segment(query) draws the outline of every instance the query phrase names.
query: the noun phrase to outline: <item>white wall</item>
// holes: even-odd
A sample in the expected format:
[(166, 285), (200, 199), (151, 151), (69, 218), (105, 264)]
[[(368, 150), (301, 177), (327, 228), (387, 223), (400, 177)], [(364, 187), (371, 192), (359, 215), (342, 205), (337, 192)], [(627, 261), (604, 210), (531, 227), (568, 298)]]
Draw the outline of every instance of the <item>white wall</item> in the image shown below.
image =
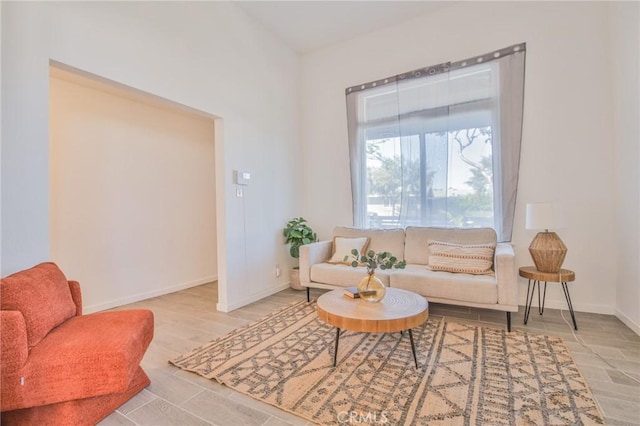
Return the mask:
[[(562, 200), (571, 225), (558, 233), (569, 248), (564, 266), (577, 272), (577, 281), (569, 286), (574, 306), (579, 311), (614, 313), (617, 268), (615, 222), (614, 167), (611, 106), (612, 107), (608, 10), (606, 3), (546, 2), (465, 2), (451, 5), (402, 24), (377, 31), (303, 56), (303, 124), (305, 187), (305, 215), (322, 239), (329, 237), (335, 225), (352, 225), (350, 182), (344, 89), (348, 87), (425, 66), (452, 60), (459, 60), (521, 42), (527, 42), (523, 143), (518, 197), (513, 238), (519, 266), (532, 264), (527, 248), (536, 233), (524, 230), (524, 207), (527, 202)], [(550, 285), (547, 297), (547, 306), (567, 309), (560, 285)], [(526, 280), (520, 279), (520, 303), (525, 304)]]
[(67, 275), (82, 283), (84, 311), (91, 312), (217, 280), (216, 253), (214, 120), (153, 103), (53, 68), (50, 83), (50, 191), (51, 209), (50, 232), (51, 258)]
[[(283, 224), (298, 212), (295, 194), (299, 193), (297, 159), (299, 152), (298, 58), (231, 2), (41, 2), (37, 3), (3, 2), (2, 6), (2, 275), (7, 274), (50, 258), (48, 120), (48, 68), (50, 59), (188, 106), (223, 119), (225, 124), (216, 122), (216, 180), (218, 231), (218, 271), (220, 287), (218, 308), (226, 310), (242, 305), (287, 286), (288, 276), (275, 277), (273, 265), (290, 263), (280, 235)], [(243, 198), (236, 198), (232, 176), (235, 169), (252, 171), (254, 178)]]
[(617, 252), (617, 276), (616, 315), (640, 335), (640, 173), (640, 105), (640, 5), (636, 2), (613, 3), (611, 12), (612, 49), (613, 119), (613, 135), (615, 155), (615, 189), (617, 214), (615, 218), (617, 226), (616, 240)]

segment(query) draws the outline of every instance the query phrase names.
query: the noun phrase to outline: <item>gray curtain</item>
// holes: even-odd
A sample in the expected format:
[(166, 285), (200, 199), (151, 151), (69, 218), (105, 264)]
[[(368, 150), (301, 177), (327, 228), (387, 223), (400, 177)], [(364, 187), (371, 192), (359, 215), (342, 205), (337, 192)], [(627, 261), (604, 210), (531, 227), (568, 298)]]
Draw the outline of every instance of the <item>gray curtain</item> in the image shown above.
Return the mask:
[[(511, 241), (518, 179), (523, 110), (525, 53), (527, 46), (523, 43), (464, 60), (440, 64), (348, 88), (346, 93), (354, 225), (360, 227), (405, 227), (409, 225), (438, 226), (493, 226), (500, 241)], [(481, 159), (492, 162), (492, 175), (483, 176), (488, 183), (485, 192), (492, 196), (493, 206), (486, 207), (493, 217), (459, 217), (460, 192), (468, 191), (473, 179), (482, 179)], [(387, 160), (386, 173), (394, 178), (394, 184), (382, 189), (369, 187), (372, 180), (366, 165), (372, 159), (376, 166)], [(477, 172), (459, 175), (454, 164), (473, 164)], [(473, 151), (477, 157), (469, 159), (467, 153)], [(470, 136), (470, 127), (478, 131)], [(384, 213), (375, 212), (384, 207)]]
[(494, 211), (502, 213), (496, 216), (495, 226), (499, 239), (503, 241), (511, 241), (515, 211), (519, 170), (523, 119), (524, 84), (525, 66), (525, 52), (523, 47), (520, 52), (502, 57), (497, 61), (500, 73), (499, 84), (499, 121), (496, 127), (499, 132), (497, 136), (500, 143), (494, 145), (494, 170), (501, 174), (495, 177), (494, 186), (496, 193), (500, 193), (502, 197), (494, 197)]

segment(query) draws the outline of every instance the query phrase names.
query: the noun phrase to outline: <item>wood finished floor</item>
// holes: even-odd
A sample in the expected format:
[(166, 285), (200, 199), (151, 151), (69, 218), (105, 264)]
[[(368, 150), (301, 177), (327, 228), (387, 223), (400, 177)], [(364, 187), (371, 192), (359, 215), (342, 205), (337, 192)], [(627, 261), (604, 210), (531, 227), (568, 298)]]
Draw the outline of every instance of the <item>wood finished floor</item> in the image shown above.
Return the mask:
[[(168, 360), (253, 321), (289, 303), (305, 298), (305, 292), (288, 289), (230, 313), (216, 312), (217, 283), (210, 283), (175, 293), (154, 298), (118, 308), (149, 308), (155, 314), (155, 336), (141, 364), (152, 381), (149, 386), (101, 422), (100, 426), (121, 425), (220, 425), (262, 425), (267, 426), (312, 424), (303, 419), (233, 391), (226, 387), (170, 365)], [(576, 334), (586, 345), (577, 341), (564, 318), (570, 323), (571, 319), (567, 311), (547, 309), (541, 317), (534, 306), (527, 326), (523, 325), (523, 307), (513, 317), (513, 329), (562, 337), (566, 342), (599, 404), (609, 425), (640, 425), (640, 337), (613, 316), (577, 312), (576, 317), (579, 330)], [(506, 328), (506, 315), (500, 312), (430, 303), (430, 318), (469, 323), (493, 327)], [(312, 297), (316, 298), (324, 291), (312, 290)]]

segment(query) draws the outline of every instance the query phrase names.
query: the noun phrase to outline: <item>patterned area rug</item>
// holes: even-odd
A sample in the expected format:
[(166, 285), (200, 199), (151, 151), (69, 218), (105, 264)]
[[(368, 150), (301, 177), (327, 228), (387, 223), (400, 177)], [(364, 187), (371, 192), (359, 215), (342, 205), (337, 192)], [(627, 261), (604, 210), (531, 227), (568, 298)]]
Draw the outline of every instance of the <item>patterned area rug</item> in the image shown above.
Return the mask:
[(430, 320), (414, 331), (419, 367), (415, 370), (408, 333), (374, 334), (346, 332), (340, 337), (337, 368), (332, 368), (332, 356), (336, 329), (317, 320), (315, 304), (302, 301), (291, 305), (256, 322), (170, 361), (178, 367), (217, 381), (235, 390), (319, 424), (460, 425), (464, 424), (481, 425), (492, 424), (529, 425), (604, 424), (603, 417), (586, 383), (561, 338)]

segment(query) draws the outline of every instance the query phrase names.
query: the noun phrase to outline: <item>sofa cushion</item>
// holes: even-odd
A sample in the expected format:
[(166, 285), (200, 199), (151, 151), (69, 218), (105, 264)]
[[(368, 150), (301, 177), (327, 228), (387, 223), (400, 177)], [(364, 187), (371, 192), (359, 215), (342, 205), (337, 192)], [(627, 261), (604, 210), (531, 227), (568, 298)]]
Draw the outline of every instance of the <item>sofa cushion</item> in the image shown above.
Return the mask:
[(442, 271), (458, 273), (479, 274), (489, 274), (493, 273), (492, 269), (495, 249), (496, 245), (491, 243), (485, 244), (459, 244), (437, 241), (429, 241), (428, 246), (430, 251), (429, 262), (426, 268), (436, 271)]
[(72, 318), (48, 334), (31, 352), (23, 371), (24, 385), (20, 387), (19, 397), (33, 402), (38, 405), (108, 394), (125, 391), (136, 374), (143, 356), (152, 339), (154, 326), (153, 313), (148, 310), (139, 309), (96, 313)]
[(395, 270), (391, 276), (390, 287), (398, 288), (415, 292), (429, 298), (429, 297), (454, 301), (461, 301), (470, 303), (489, 304), (498, 304), (498, 292), (496, 278), (491, 275), (475, 275), (428, 270), (422, 265), (407, 265), (404, 270)]
[(483, 244), (488, 243), (497, 244), (497, 237), (495, 231), (490, 228), (469, 228), (465, 229), (457, 228), (408, 227), (406, 227), (406, 234), (404, 258), (410, 264), (428, 265), (430, 253), (428, 242), (431, 240), (460, 244)]
[[(363, 278), (367, 276), (367, 272), (366, 267), (354, 267), (342, 264), (319, 263), (311, 266), (311, 281), (313, 282), (343, 287), (356, 286)], [(391, 271), (377, 269), (375, 275), (387, 286), (389, 286), (389, 276)]]
[(2, 310), (21, 311), (26, 325), (28, 348), (32, 348), (40, 342), (51, 330), (76, 314), (76, 308), (71, 295), (68, 282), (62, 271), (53, 263), (42, 263), (29, 269), (21, 271), (0, 280), (0, 305)]
[[(356, 249), (361, 255), (366, 249), (369, 241), (368, 237), (347, 238), (345, 237), (334, 237), (333, 242), (333, 254), (330, 260), (326, 261), (329, 263), (340, 264), (346, 264), (350, 265), (354, 259), (353, 260), (352, 250)], [(345, 261), (345, 256), (348, 259)]]
[(358, 237), (369, 237), (369, 243), (366, 250), (372, 250), (377, 253), (386, 251), (389, 252), (398, 259), (404, 259), (405, 234), (404, 230), (399, 228), (395, 229), (362, 229), (347, 227), (336, 227), (334, 230), (334, 236), (351, 238)]

